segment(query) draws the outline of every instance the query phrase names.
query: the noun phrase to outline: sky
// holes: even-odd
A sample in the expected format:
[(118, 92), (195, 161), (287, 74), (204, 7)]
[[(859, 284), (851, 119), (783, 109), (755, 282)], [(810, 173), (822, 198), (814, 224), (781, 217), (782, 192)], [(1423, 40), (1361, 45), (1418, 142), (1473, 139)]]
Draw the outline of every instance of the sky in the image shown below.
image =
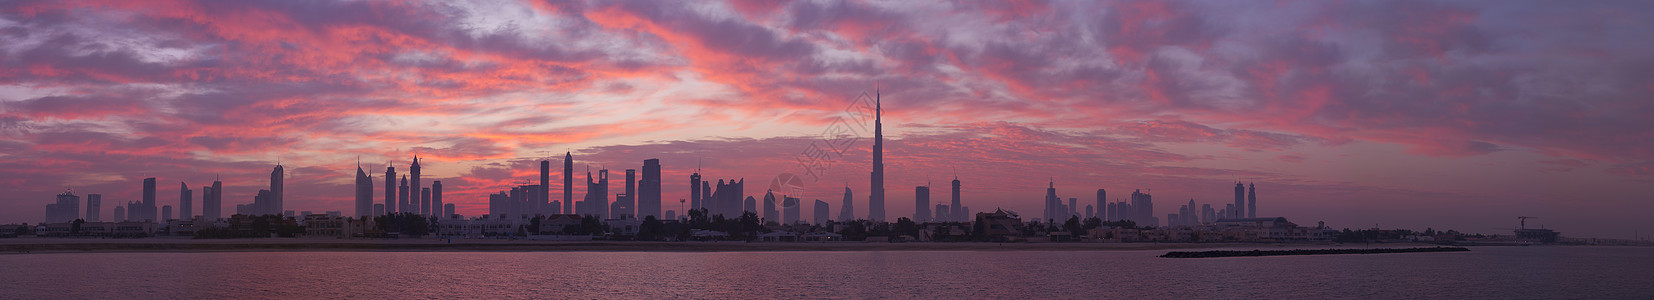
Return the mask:
[[(417, 153), (426, 177), (444, 182), (444, 200), (468, 217), (487, 213), (487, 194), (538, 179), (537, 162), (573, 152), (577, 171), (640, 169), (644, 159), (662, 159), (666, 210), (680, 210), (670, 199), (688, 198), (688, 174), (698, 167), (707, 179), (745, 179), (747, 195), (758, 196), (781, 174), (794, 174), (808, 216), (815, 198), (829, 202), (836, 217), (845, 186), (855, 191), (857, 216), (866, 216), (872, 141), (861, 105), (876, 95), (883, 105), (888, 216), (912, 216), (915, 186), (933, 185), (933, 205), (947, 198), (948, 180), (962, 180), (965, 204), (975, 213), (1002, 208), (1037, 217), (1047, 184), (1085, 206), (1104, 188), (1112, 202), (1138, 190), (1153, 194), (1160, 219), (1190, 200), (1219, 207), (1232, 201), (1235, 181), (1257, 184), (1259, 216), (1282, 216), (1301, 225), (1507, 233), (1520, 216), (1569, 236), (1624, 238), (1654, 232), (1654, 125), (1654, 5), (1645, 1), (263, 1), (18, 1), (0, 3), (0, 223), (39, 222), (57, 193), (104, 194), (104, 219), (117, 204), (138, 200), (143, 177), (159, 178), (161, 205), (177, 205), (179, 181), (195, 189), (222, 179), (225, 211), (250, 201), (277, 162), (285, 166), (287, 209), (350, 212), (357, 166), (379, 178), (388, 164), (403, 172)], [(552, 190), (562, 189), (560, 168), (553, 168)]]

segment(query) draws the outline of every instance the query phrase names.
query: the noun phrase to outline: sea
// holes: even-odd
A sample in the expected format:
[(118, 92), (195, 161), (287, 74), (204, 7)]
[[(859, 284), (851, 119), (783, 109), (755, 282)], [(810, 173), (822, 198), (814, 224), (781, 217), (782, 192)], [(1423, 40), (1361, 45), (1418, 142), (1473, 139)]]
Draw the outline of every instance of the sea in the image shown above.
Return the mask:
[(1471, 252), (1173, 259), (1156, 257), (1166, 251), (1111, 250), (1099, 251), (923, 251), (731, 252), (256, 252), (0, 254), (0, 299), (703, 299), (886, 298), (909, 299), (1648, 299), (1654, 298), (1654, 247), (1515, 246), (1472, 248)]

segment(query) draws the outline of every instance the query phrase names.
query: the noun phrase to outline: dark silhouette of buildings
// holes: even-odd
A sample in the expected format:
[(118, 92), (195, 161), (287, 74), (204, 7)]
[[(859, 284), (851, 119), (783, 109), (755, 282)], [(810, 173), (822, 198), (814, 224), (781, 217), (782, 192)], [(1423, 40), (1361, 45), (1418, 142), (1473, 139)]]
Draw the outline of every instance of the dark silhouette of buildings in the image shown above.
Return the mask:
[(588, 171), (587, 178), (587, 193), (582, 205), (578, 212), (578, 214), (596, 216), (599, 220), (610, 215), (608, 211), (609, 205), (607, 194), (608, 188), (608, 177), (606, 169), (599, 169), (598, 178), (594, 181), (590, 171)]
[(1249, 218), (1257, 218), (1256, 209), (1257, 211), (1256, 204), (1255, 184), (1249, 182), (1248, 198), (1248, 202), (1246, 210)]
[(915, 186), (915, 209), (913, 217), (913, 221), (918, 222), (926, 222), (931, 220), (930, 190), (928, 186)]
[(572, 214), (576, 212), (573, 206), (576, 201), (572, 199), (573, 191), (573, 163), (571, 153), (567, 152), (565, 154), (564, 171), (564, 190), (561, 214)]
[(355, 216), (359, 217), (374, 216), (373, 207), (373, 185), (371, 177), (358, 165), (355, 183)]
[(1245, 212), (1244, 193), (1244, 186), (1239, 182), (1237, 182), (1234, 189), (1234, 202), (1232, 208), (1228, 211), (1230, 211), (1229, 217), (1234, 218), (1243, 218), (1247, 216)]
[(393, 165), (387, 166), (387, 167), (383, 177), (382, 177), (385, 182), (385, 195), (384, 212), (387, 214), (394, 214), (400, 212), (397, 197), (398, 194), (396, 184), (396, 173)]
[(611, 217), (617, 219), (623, 219), (635, 217), (636, 205), (635, 197), (636, 187), (636, 169), (624, 169), (625, 178), (624, 182), (625, 188), (625, 193), (616, 195), (616, 200), (611, 207)]
[(873, 170), (871, 176), (871, 182), (868, 219), (874, 222), (881, 222), (885, 221), (885, 201), (883, 152), (882, 119), (882, 103), (878, 91), (876, 91), (875, 128), (875, 137), (873, 148)]
[(53, 223), (70, 222), (76, 219), (80, 218), (80, 197), (76, 195), (70, 189), (56, 196), (55, 202), (48, 204), (46, 208), (45, 222)]
[(1108, 205), (1106, 201), (1106, 189), (1099, 188), (1096, 193), (1095, 206), (1096, 211), (1095, 216), (1105, 221), (1109, 221), (1107, 209)]
[(690, 174), (691, 204), (690, 209), (696, 210), (704, 208), (703, 197), (703, 192), (702, 190), (703, 186), (698, 167), (695, 173)]
[[(439, 218), (449, 218), (453, 213), (447, 213), (444, 209), (445, 205), (442, 200), (442, 188), (441, 181), (432, 181), (432, 186), (428, 189), (432, 192), (430, 194), (433, 210)], [(451, 207), (451, 204), (445, 204), (449, 207)]]
[(1056, 191), (1054, 187), (1054, 181), (1050, 181), (1044, 198), (1045, 206), (1043, 217), (1048, 223), (1053, 222), (1058, 219), (1066, 219), (1061, 212), (1064, 211), (1060, 198), (1056, 195)]
[(193, 216), (193, 192), (184, 182), (180, 182), (180, 197), (179, 201), (180, 205), (179, 210), (179, 215), (180, 219), (191, 219)]
[(843, 199), (839, 216), (839, 221), (844, 222), (855, 220), (854, 213), (854, 209), (852, 192), (849, 187), (845, 187)]
[(216, 220), (222, 218), (222, 182), (216, 178), (210, 187), (205, 187), (202, 192), (203, 204), (202, 212), (204, 217), (209, 220)]
[(773, 191), (766, 191), (763, 201), (763, 207), (762, 218), (766, 221), (774, 221), (779, 223), (780, 213), (777, 207), (776, 198)]
[(150, 177), (143, 180), (142, 200), (141, 205), (137, 207), (135, 214), (133, 208), (129, 207), (128, 212), (129, 216), (132, 215), (137, 215), (138, 217), (129, 218), (139, 221), (157, 221), (157, 201), (156, 194), (157, 190), (156, 183), (156, 178)]
[(637, 209), (637, 216), (642, 219), (648, 216), (654, 216), (661, 219), (662, 205), (662, 186), (661, 167), (659, 159), (645, 159), (642, 171), (642, 179), (638, 182)]
[(814, 206), (812, 211), (814, 224), (819, 225), (825, 225), (829, 219), (829, 214), (830, 208), (828, 203), (817, 198), (814, 202)]
[(781, 224), (792, 224), (805, 223), (801, 218), (800, 208), (801, 204), (799, 198), (787, 196), (783, 195), (783, 201), (782, 205), (784, 222)]
[(403, 175), (397, 193), (399, 206), (401, 207), (401, 212), (406, 213), (412, 212), (417, 214), (417, 208), (410, 204), (410, 200), (411, 198), (407, 175)]
[(949, 218), (945, 221), (960, 222), (964, 222), (969, 221), (964, 212), (964, 208), (961, 202), (961, 181), (955, 176), (951, 183), (951, 201), (949, 207)]
[(277, 164), (271, 173), (270, 178), (270, 194), (267, 203), (266, 209), (263, 214), (270, 214), (281, 215), (284, 210), (284, 167), (279, 164)]
[(412, 212), (422, 215), (430, 215), (430, 204), (429, 199), (423, 197), (421, 181), (421, 168), (418, 157), (416, 154), (410, 167), (410, 173), (411, 177), (410, 184), (410, 200), (409, 204), (413, 205), (418, 209), (413, 209)]
[(84, 218), (87, 222), (97, 222), (101, 221), (101, 194), (86, 194), (86, 212)]
[[(543, 214), (550, 214), (550, 211), (555, 210), (550, 208), (550, 188), (549, 184), (550, 176), (549, 174), (551, 165), (549, 159), (540, 161), (539, 183), (541, 193), (537, 194), (538, 204), (542, 208), (536, 212)], [(441, 213), (442, 208), (441, 204), (433, 201), (433, 209), (439, 210), (437, 215), (441, 215), (444, 219), (447, 215)]]

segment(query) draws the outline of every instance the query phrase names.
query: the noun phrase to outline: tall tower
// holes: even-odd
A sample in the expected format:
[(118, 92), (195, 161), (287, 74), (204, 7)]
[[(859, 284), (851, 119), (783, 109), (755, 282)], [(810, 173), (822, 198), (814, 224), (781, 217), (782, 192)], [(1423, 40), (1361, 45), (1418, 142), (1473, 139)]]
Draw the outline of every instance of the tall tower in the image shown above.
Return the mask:
[(411, 177), (410, 184), (410, 199), (409, 204), (418, 207), (409, 211), (422, 215), (430, 215), (430, 206), (429, 199), (425, 199), (421, 194), (421, 167), (419, 163), (419, 159), (416, 154), (410, 167), (410, 173)]
[(917, 186), (915, 189), (915, 209), (913, 217), (913, 222), (921, 222), (919, 223), (930, 221), (931, 217), (930, 196), (930, 191), (928, 186)]
[(654, 216), (658, 219), (662, 217), (661, 168), (659, 159), (646, 159), (642, 171), (642, 178), (639, 182), (638, 195), (633, 197), (638, 201), (637, 207), (638, 209), (637, 216), (641, 219), (648, 216)]
[[(157, 189), (156, 184), (156, 178), (150, 177), (143, 180), (142, 198), (141, 209), (136, 210), (141, 213), (135, 213), (139, 216), (131, 218), (137, 221), (144, 221), (146, 220), (160, 222), (165, 220), (157, 220), (157, 204), (156, 193)], [(134, 214), (132, 211), (128, 214)]]
[(101, 216), (101, 194), (86, 194), (86, 209), (85, 220), (89, 222), (97, 222), (101, 221), (100, 214)]
[(951, 202), (949, 208), (949, 214), (950, 220), (942, 220), (944, 221), (963, 222), (968, 220), (964, 215), (963, 208), (961, 201), (961, 181), (956, 177), (951, 181), (952, 193)]
[(690, 210), (697, 210), (706, 205), (703, 202), (703, 184), (701, 180), (701, 176), (699, 173), (699, 168), (690, 177), (691, 199), (691, 203)]
[(444, 205), (442, 201), (442, 186), (441, 181), (433, 181), (430, 188), (431, 192), (433, 214), (434, 213), (440, 218), (445, 219), (451, 217), (452, 213), (447, 212), (446, 207), (451, 207), (453, 204), (448, 204)]
[(1256, 204), (1255, 183), (1249, 183), (1248, 198), (1248, 204), (1246, 209), (1249, 218), (1257, 218)]
[(270, 176), (270, 188), (269, 211), (266, 212), (267, 214), (282, 215), (284, 211), (284, 168), (278, 163), (273, 170)]
[(1045, 209), (1044, 216), (1047, 220), (1047, 224), (1057, 221), (1061, 205), (1060, 198), (1056, 195), (1056, 191), (1054, 187), (1054, 180), (1049, 182), (1047, 192), (1045, 196)]
[(869, 212), (868, 219), (874, 222), (883, 222), (885, 219), (885, 209), (884, 166), (882, 154), (883, 147), (882, 124), (882, 101), (880, 97), (879, 91), (876, 90), (875, 131), (875, 139), (873, 147), (873, 170), (871, 176), (871, 191), (869, 203)]
[(841, 206), (841, 211), (838, 220), (846, 222), (854, 220), (854, 210), (852, 192), (850, 188), (845, 186), (843, 200)]
[(573, 205), (575, 201), (572, 199), (573, 175), (573, 170), (572, 157), (571, 153), (567, 152), (565, 154), (564, 173), (563, 184), (564, 182), (563, 205), (563, 214), (575, 214)]
[(626, 196), (624, 200), (618, 199), (616, 200), (622, 204), (615, 207), (621, 211), (610, 212), (617, 218), (634, 218), (638, 216), (636, 210), (637, 206), (636, 185), (637, 181), (635, 169), (624, 169), (625, 179), (625, 190)]
[(204, 190), (203, 201), (203, 214), (207, 220), (216, 220), (222, 217), (221, 211), (222, 205), (222, 183), (216, 177), (215, 180), (211, 186), (210, 193)]
[(407, 175), (403, 175), (400, 186), (398, 188), (397, 197), (401, 207), (401, 212), (405, 213), (410, 212), (417, 212), (417, 209), (410, 205), (410, 193)]
[[(550, 160), (542, 160), (540, 163), (540, 192), (536, 195), (539, 197), (537, 207), (541, 207), (542, 211), (535, 212), (538, 214), (548, 214), (552, 209), (547, 206), (550, 205), (550, 189), (549, 184)], [(439, 215), (445, 218), (448, 216), (442, 213), (442, 206), (433, 199), (433, 206), (434, 214)], [(437, 194), (435, 189), (433, 189), (433, 196)]]
[(1245, 212), (1244, 194), (1245, 190), (1244, 186), (1239, 182), (1237, 182), (1234, 191), (1234, 209), (1229, 216), (1232, 218), (1243, 218), (1247, 216)]
[(356, 174), (355, 189), (356, 196), (355, 203), (355, 217), (373, 216), (373, 186), (371, 177), (358, 165), (358, 173)]
[(397, 198), (396, 173), (393, 165), (388, 165), (384, 174), (383, 179), (385, 181), (384, 186), (385, 195), (384, 212), (387, 214), (394, 214), (400, 211), (397, 209), (399, 208)]
[(1096, 193), (1096, 200), (1095, 209), (1097, 210), (1095, 214), (1097, 218), (1098, 218), (1104, 221), (1108, 221), (1106, 209), (1107, 205), (1106, 200), (1106, 193), (1105, 189), (1099, 188)]
[(193, 191), (189, 189), (186, 183), (180, 181), (180, 210), (179, 219), (191, 219), (193, 216)]

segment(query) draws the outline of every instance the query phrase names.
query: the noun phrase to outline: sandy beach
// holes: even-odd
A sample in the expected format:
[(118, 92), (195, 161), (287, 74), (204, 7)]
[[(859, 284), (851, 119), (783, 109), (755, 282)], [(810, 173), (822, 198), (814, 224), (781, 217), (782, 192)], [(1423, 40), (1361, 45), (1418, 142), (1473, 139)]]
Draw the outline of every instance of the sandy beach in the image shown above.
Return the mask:
[(630, 252), (724, 252), (773, 251), (1100, 251), (1222, 248), (1291, 248), (1336, 246), (1331, 244), (1251, 244), (1229, 243), (933, 243), (925, 242), (903, 243), (835, 242), (646, 242), (624, 241), (551, 241), (455, 239), (451, 241), (443, 239), (320, 239), (286, 238), (206, 240), (161, 238), (139, 239), (15, 238), (0, 240), (0, 254), (117, 252), (201, 252), (320, 251), (603, 251)]

